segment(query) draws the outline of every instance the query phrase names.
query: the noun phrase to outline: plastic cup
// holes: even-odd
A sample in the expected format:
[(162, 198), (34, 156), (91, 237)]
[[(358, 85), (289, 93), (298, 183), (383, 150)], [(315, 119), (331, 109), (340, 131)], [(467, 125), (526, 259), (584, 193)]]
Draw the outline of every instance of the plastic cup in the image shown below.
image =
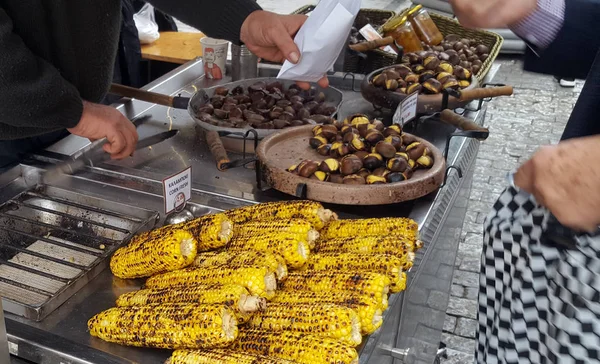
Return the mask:
[(216, 79), (214, 80), (222, 79), (225, 74), (225, 70), (226, 60), (228, 52), (229, 42), (225, 40), (207, 37), (203, 37), (200, 41), (202, 47), (203, 63), (205, 75), (208, 79)]

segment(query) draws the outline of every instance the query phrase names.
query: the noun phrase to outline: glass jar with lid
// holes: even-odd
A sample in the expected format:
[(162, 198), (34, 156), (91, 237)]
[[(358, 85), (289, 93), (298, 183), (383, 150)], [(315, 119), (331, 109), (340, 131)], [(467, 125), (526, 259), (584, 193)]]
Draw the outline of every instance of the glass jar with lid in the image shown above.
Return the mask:
[(387, 34), (385, 36), (391, 36), (394, 38), (396, 46), (402, 46), (405, 53), (415, 52), (423, 50), (420, 39), (417, 34), (414, 30), (410, 22), (408, 21), (406, 15), (398, 21), (398, 26)]
[(431, 46), (439, 45), (443, 40), (443, 36), (434, 22), (426, 10), (421, 5), (417, 5), (408, 12), (408, 20), (409, 20), (420, 39)]

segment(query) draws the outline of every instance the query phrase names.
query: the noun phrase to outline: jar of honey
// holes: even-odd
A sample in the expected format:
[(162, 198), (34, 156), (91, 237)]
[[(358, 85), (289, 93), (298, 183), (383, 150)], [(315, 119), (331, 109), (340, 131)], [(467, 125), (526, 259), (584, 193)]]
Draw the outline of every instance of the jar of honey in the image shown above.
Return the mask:
[(386, 36), (391, 36), (395, 39), (395, 44), (403, 47), (405, 53), (415, 52), (423, 50), (420, 39), (410, 23), (405, 15), (405, 17), (401, 18), (396, 28), (389, 32)]
[(431, 46), (439, 45), (443, 40), (443, 36), (434, 22), (426, 10), (421, 5), (417, 5), (408, 12), (408, 19), (420, 39)]

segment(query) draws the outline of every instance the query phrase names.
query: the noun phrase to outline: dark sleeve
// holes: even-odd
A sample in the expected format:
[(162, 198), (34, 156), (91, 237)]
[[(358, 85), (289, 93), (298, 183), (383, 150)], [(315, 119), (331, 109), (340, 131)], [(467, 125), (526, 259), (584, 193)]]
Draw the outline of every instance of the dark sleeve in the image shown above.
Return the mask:
[(525, 70), (534, 72), (550, 74), (566, 78), (574, 78), (585, 79), (600, 47), (600, 0), (566, 0), (565, 5), (565, 17), (563, 26), (550, 46), (541, 51), (534, 51), (527, 49), (525, 57)]
[(16, 127), (25, 127), (40, 128), (52, 130), (74, 127), (80, 120), (83, 108), (82, 102), (78, 90), (61, 76), (60, 72), (49, 63), (33, 54), (19, 37), (13, 31), (12, 20), (0, 6), (0, 123)]
[(253, 0), (149, 0), (148, 2), (155, 6), (162, 11), (200, 30), (207, 35), (216, 38), (228, 40), (236, 44), (240, 44), (240, 30), (244, 21), (249, 14), (262, 8)]

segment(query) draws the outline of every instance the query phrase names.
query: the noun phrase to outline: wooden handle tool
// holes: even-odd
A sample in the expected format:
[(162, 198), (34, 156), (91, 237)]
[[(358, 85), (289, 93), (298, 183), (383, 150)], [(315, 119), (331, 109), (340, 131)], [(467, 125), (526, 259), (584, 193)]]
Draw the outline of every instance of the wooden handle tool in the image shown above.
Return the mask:
[(206, 140), (212, 155), (215, 159), (217, 168), (219, 171), (223, 171), (227, 169), (229, 163), (231, 162), (228, 156), (218, 132), (214, 131), (206, 131)]
[(456, 113), (449, 109), (444, 109), (440, 114), (439, 118), (441, 121), (456, 127), (457, 128), (464, 131), (477, 131), (484, 132), (489, 134), (489, 129), (485, 128), (474, 122)]
[(495, 87), (477, 88), (469, 90), (464, 90), (460, 92), (460, 101), (470, 101), (478, 99), (482, 99), (490, 97), (505, 96), (509, 96), (513, 94), (513, 86), (501, 86), (499, 87)]
[(187, 109), (190, 99), (185, 97), (175, 96), (170, 96), (166, 95), (143, 90), (123, 85), (113, 83), (110, 88), (109, 93), (124, 97), (133, 98), (140, 100), (165, 106), (183, 109)]
[(360, 52), (364, 52), (378, 48), (384, 46), (390, 45), (394, 43), (394, 38), (390, 36), (370, 41), (361, 42), (356, 44), (349, 45), (350, 49)]

